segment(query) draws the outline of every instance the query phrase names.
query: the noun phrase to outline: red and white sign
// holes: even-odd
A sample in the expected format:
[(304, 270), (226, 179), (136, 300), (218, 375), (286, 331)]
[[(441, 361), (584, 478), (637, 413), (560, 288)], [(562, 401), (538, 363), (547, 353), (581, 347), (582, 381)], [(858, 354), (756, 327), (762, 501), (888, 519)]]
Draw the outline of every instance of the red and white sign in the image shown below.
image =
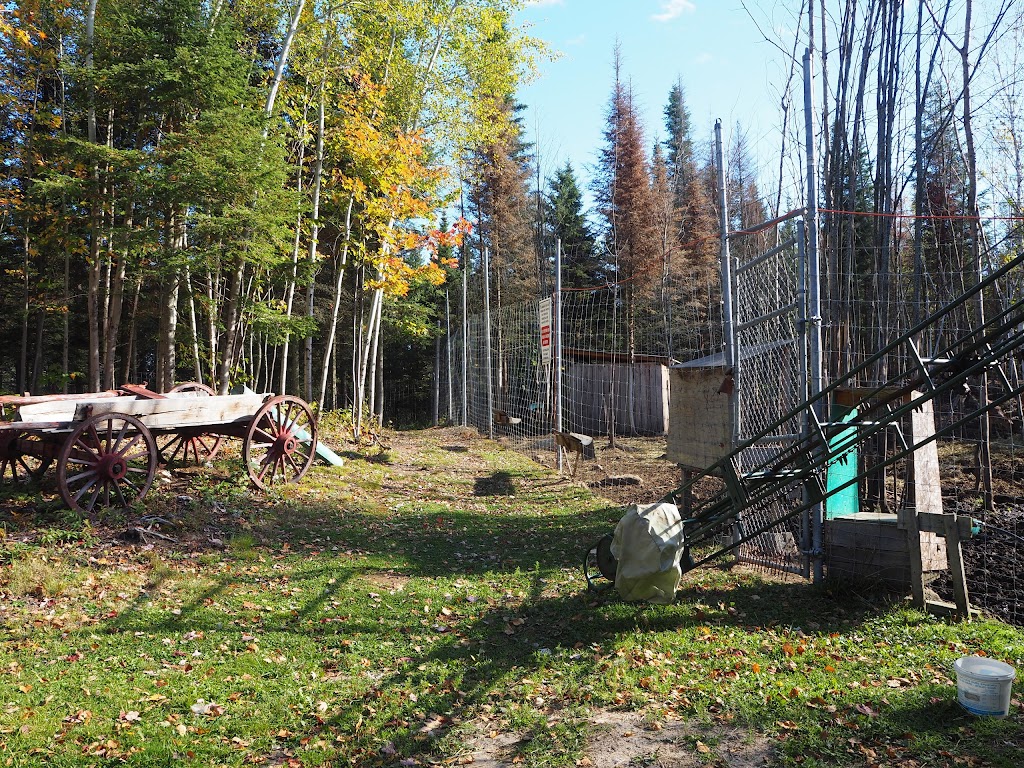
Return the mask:
[(540, 340), (541, 360), (542, 364), (550, 364), (552, 359), (553, 330), (552, 309), (552, 302), (551, 298), (544, 298), (539, 301), (539, 310), (538, 315), (540, 331)]

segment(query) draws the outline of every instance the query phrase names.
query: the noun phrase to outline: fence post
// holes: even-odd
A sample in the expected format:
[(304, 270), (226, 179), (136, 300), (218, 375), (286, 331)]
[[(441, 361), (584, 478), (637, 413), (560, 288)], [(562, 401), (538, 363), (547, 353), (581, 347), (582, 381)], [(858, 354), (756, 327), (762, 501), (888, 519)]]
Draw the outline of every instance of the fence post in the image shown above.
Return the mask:
[(440, 325), (440, 319), (437, 319), (435, 324), (437, 333), (435, 337), (434, 362), (434, 371), (432, 379), (432, 426), (437, 426), (439, 422), (440, 410), (441, 352)]
[(484, 292), (483, 300), (484, 326), (484, 343), (487, 402), (487, 413), (488, 437), (493, 440), (494, 434), (494, 424), (493, 417), (494, 397), (492, 385), (491, 328), (489, 289), (489, 253), (488, 248), (484, 248), (483, 255), (483, 270)]
[(468, 266), (467, 249), (464, 245), (463, 252), (462, 277), (462, 350), (461, 373), (461, 425), (464, 427), (468, 426), (468, 361), (469, 347), (468, 332), (469, 328), (468, 317), (467, 287), (468, 283)]
[[(822, 349), (821, 332), (820, 270), (818, 240), (818, 211), (812, 91), (813, 65), (810, 48), (804, 52), (804, 103), (805, 117), (807, 213), (806, 217), (809, 292), (810, 350), (810, 396), (812, 400), (813, 416), (820, 421), (825, 414), (821, 414), (821, 403), (813, 402), (819, 395), (823, 387)], [(823, 580), (823, 505), (819, 503), (812, 508), (812, 552), (814, 567), (813, 581), (820, 584)]]
[(729, 243), (729, 225), (727, 201), (726, 179), (722, 138), (722, 124), (720, 119), (715, 122), (715, 148), (719, 194), (720, 220), (720, 260), (723, 312), (724, 357), (727, 371), (733, 376), (734, 388), (730, 395), (732, 416), (732, 449), (738, 445), (740, 433), (740, 387), (734, 327), (734, 313), (732, 291), (732, 270)]
[(445, 350), (447, 382), (447, 421), (449, 425), (454, 424), (453, 403), (453, 381), (452, 358), (451, 318), (450, 291), (446, 286), (445, 297)]
[[(555, 432), (563, 432), (562, 393), (562, 328), (561, 273), (562, 265), (561, 242), (560, 237), (556, 240), (555, 263), (554, 316), (554, 348), (553, 363)], [(555, 447), (558, 471), (562, 472), (562, 452), (556, 442)]]

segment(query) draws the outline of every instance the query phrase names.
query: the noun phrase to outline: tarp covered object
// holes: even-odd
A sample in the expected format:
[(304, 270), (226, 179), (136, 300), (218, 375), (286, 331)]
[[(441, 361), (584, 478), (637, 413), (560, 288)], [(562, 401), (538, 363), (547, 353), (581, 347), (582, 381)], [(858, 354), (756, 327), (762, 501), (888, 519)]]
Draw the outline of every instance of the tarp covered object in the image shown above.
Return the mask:
[(684, 549), (683, 526), (677, 507), (667, 502), (647, 505), (632, 505), (620, 520), (614, 532), (611, 551), (617, 562), (615, 586), (621, 597), (628, 601), (646, 601), (663, 604), (672, 602), (681, 579), (680, 559)]

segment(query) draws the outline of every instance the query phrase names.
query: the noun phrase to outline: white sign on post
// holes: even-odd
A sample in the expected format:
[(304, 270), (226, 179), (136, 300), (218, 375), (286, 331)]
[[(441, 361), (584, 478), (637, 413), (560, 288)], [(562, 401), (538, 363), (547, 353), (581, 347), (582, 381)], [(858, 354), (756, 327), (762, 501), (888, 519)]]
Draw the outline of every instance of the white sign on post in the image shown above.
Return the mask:
[(542, 364), (550, 364), (552, 360), (553, 328), (552, 311), (552, 298), (540, 298), (538, 315), (540, 332), (540, 340), (541, 360)]

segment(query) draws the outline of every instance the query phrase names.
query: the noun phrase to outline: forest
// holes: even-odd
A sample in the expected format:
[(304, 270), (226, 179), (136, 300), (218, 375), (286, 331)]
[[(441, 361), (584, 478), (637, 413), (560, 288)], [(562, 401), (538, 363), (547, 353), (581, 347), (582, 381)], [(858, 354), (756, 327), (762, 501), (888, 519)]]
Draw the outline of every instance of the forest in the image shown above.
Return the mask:
[[(545, 180), (522, 121), (516, 92), (551, 51), (517, 22), (515, 0), (369, 0), (357, 3), (170, 0), (35, 0), (6, 5), (0, 20), (0, 141), (4, 158), (0, 197), (0, 392), (90, 392), (142, 380), (157, 391), (191, 379), (225, 392), (238, 385), (290, 393), (380, 424), (396, 386), (428, 391), (437, 340), (467, 285), (466, 309), (480, 311), (482, 254), (490, 256), (492, 308), (551, 293), (555, 242), (561, 243), (565, 288), (616, 285), (626, 352), (674, 353), (671, 343), (639, 342), (638, 331), (663, 324), (666, 339), (698, 330), (671, 326), (666, 311), (680, 282), (713, 299), (719, 253), (719, 184), (708, 129), (693, 129), (682, 76), (664, 97), (663, 126), (643, 126), (623, 56), (612, 50), (603, 142), (590, 179), (567, 163)], [(739, 125), (725, 154), (725, 193), (731, 230), (744, 230), (803, 204), (805, 150), (799, 54), (808, 47), (817, 71), (815, 133), (824, 269), (836, 367), (890, 323), (893, 264), (907, 264), (916, 306), (924, 306), (1019, 247), (1022, 166), (1018, 68), (1021, 9), (1009, 0), (833, 3), (788, 3), (790, 36), (772, 32), (769, 42), (792, 60), (788, 82), (780, 83), (779, 146), (772, 171), (752, 155)], [(707, 324), (708, 312), (679, 313), (675, 323)], [(855, 317), (866, 304), (879, 307), (870, 325)]]

